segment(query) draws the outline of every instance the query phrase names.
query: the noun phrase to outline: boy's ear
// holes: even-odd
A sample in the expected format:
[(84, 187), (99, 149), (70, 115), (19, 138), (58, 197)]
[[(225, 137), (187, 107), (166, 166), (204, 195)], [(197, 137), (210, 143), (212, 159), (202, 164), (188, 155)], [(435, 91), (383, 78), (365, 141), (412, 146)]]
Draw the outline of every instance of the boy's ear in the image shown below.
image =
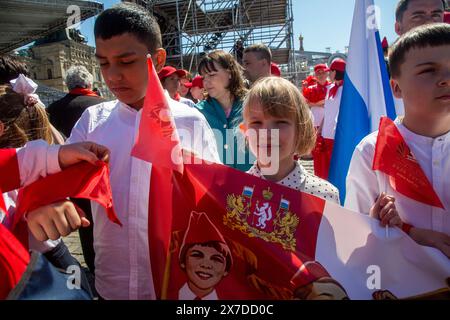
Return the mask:
[(393, 94), (395, 98), (400, 99), (402, 98), (402, 92), (400, 87), (398, 83), (395, 79), (391, 79), (390, 82), (391, 87)]
[(5, 131), (5, 126), (3, 122), (1, 120), (0, 122), (0, 137), (3, 136), (3, 135)]
[(166, 53), (165, 49), (161, 48), (157, 49), (156, 49), (155, 53), (152, 56), (153, 63), (158, 74), (165, 65), (166, 61)]
[(401, 31), (401, 25), (397, 20), (395, 23), (395, 30), (396, 34), (400, 36), (402, 32)]

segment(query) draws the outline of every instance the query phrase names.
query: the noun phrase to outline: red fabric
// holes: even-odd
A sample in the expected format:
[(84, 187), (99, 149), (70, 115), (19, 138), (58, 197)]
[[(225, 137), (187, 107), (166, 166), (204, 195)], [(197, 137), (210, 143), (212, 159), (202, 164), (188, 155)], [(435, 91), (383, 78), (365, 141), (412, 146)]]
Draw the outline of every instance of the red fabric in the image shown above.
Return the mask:
[(373, 163), (373, 170), (378, 170), (388, 175), (390, 184), (393, 189), (405, 196), (412, 199), (426, 204), (444, 209), (443, 205), (428, 179), (403, 138), (400, 132), (393, 121), (388, 118), (384, 117), (380, 120), (380, 125)]
[(330, 70), (326, 64), (319, 64), (314, 67), (314, 71), (317, 72), (320, 70), (324, 71), (325, 72), (331, 71)]
[(346, 66), (346, 61), (342, 59), (338, 58), (338, 59), (333, 60), (332, 64), (330, 66), (330, 70), (334, 70), (342, 72), (345, 72)]
[(186, 232), (183, 239), (182, 247), (186, 245), (198, 243), (204, 243), (210, 241), (215, 241), (219, 242), (226, 243), (222, 235), (210, 220), (205, 213), (200, 213), (193, 211), (191, 214)]
[(43, 206), (60, 201), (62, 201), (69, 197), (74, 198), (83, 198), (95, 201), (105, 208), (109, 219), (115, 223), (121, 225), (113, 208), (112, 195), (109, 180), (109, 170), (106, 163), (101, 163), (96, 166), (86, 162), (83, 162), (70, 167), (59, 173), (45, 177), (24, 188), (19, 191), (18, 201), (18, 205), (14, 220), (13, 229), (24, 215), (24, 213), (29, 212)]
[(15, 149), (0, 149), (0, 166), (2, 174), (0, 176), (0, 189), (4, 192), (6, 192), (20, 188), (20, 173), (18, 163), (17, 155)]
[(450, 24), (450, 12), (445, 12), (444, 15), (444, 22)]
[(312, 86), (310, 86), (303, 92), (306, 99), (311, 103), (316, 103), (321, 101), (325, 99), (326, 98), (329, 82), (325, 83), (327, 84), (322, 85), (318, 83)]
[[(219, 232), (232, 253), (233, 264), (228, 275), (220, 280), (214, 289), (222, 299), (292, 299), (293, 284), (291, 280), (301, 266), (308, 261), (314, 261), (318, 231), (325, 203), (323, 200), (268, 181), (263, 180), (220, 164), (207, 164), (198, 159), (185, 158), (182, 170), (178, 170), (178, 166), (174, 166), (170, 156), (171, 149), (167, 147), (167, 140), (161, 132), (165, 127), (160, 125), (147, 124), (145, 133), (153, 140), (142, 146), (142, 154), (151, 154), (152, 167), (148, 226), (150, 258), (156, 295), (161, 299), (178, 299), (178, 292), (188, 281), (187, 275), (180, 265), (179, 254), (192, 212), (204, 213), (217, 232), (206, 232), (205, 228), (196, 228), (195, 234), (187, 235), (192, 239), (207, 240), (206, 233), (213, 239), (220, 238)], [(168, 103), (160, 100), (166, 98), (161, 94), (158, 82), (149, 80), (148, 96), (147, 107)], [(264, 213), (271, 212), (272, 218), (265, 221), (262, 217)], [(150, 79), (155, 76), (154, 70), (149, 67)]]
[(281, 77), (281, 71), (280, 67), (276, 64), (272, 62), (271, 65), (271, 73), (272, 75), (277, 77)]
[(412, 225), (405, 223), (403, 223), (402, 226), (402, 231), (409, 235), (410, 234), (410, 230), (414, 227)]
[(184, 78), (187, 74), (188, 73), (184, 70), (178, 70), (175, 68), (171, 66), (166, 66), (158, 73), (158, 77), (161, 81), (162, 80), (176, 73), (180, 78)]
[(18, 284), (30, 261), (30, 256), (28, 252), (16, 238), (0, 223), (0, 301), (6, 298), (11, 290)]
[(382, 47), (383, 49), (387, 49), (389, 46), (388, 42), (386, 37), (384, 37), (382, 41)]
[(193, 78), (192, 82), (183, 83), (186, 88), (190, 88), (197, 87), (203, 89), (204, 87), (203, 81), (203, 77), (199, 76), (197, 76)]
[(304, 80), (302, 82), (303, 91), (308, 87), (313, 85), (317, 83), (317, 79), (313, 76), (309, 76)]
[(330, 87), (329, 99), (331, 99), (335, 97), (337, 93), (339, 88), (342, 86), (343, 86), (344, 82), (342, 81), (338, 82), (337, 81), (331, 89)]
[(315, 261), (308, 261), (301, 266), (298, 271), (291, 280), (291, 282), (295, 288), (300, 288), (309, 284), (313, 282), (318, 278), (326, 277), (330, 277), (329, 273), (326, 270), (319, 262)]
[[(3, 211), (6, 215), (7, 213), (7, 211), (6, 206), (2, 195), (0, 198), (0, 211)], [(3, 193), (1, 189), (0, 190), (0, 194), (2, 194)]]
[(179, 139), (171, 113), (169, 105), (153, 65), (152, 60), (148, 57), (148, 73), (149, 71), (148, 85), (136, 143), (132, 150), (132, 156), (149, 162), (157, 166), (167, 167), (180, 172), (183, 170), (181, 149), (179, 145)]
[[(153, 233), (149, 230), (150, 254), (155, 285), (162, 283), (162, 287), (155, 287), (159, 298), (177, 299), (176, 293), (187, 281), (186, 273), (180, 268), (179, 257), (183, 243), (183, 237), (188, 227), (190, 214), (194, 211), (206, 214), (210, 221), (221, 234), (232, 254), (233, 265), (228, 276), (222, 279), (215, 288), (219, 297), (223, 299), (290, 299), (290, 295), (299, 281), (291, 281), (299, 269), (306, 261), (314, 261), (318, 231), (325, 202), (312, 196), (258, 178), (219, 164), (185, 164), (183, 176), (176, 173), (168, 184), (168, 175), (158, 177), (167, 181), (155, 186), (154, 181), (155, 176), (152, 170), (152, 182), (153, 192), (149, 228), (154, 224), (164, 225), (166, 232)], [(283, 235), (282, 223), (274, 217), (285, 217), (292, 213), (291, 219), (297, 219), (302, 222), (293, 226), (292, 233), (287, 232)], [(266, 205), (271, 208), (272, 218), (266, 225), (257, 227), (260, 221), (256, 213)], [(252, 196), (245, 196), (244, 187), (253, 187), (254, 191)], [(206, 240), (199, 230), (193, 238)], [(281, 205), (283, 199), (289, 201), (287, 209), (283, 209)], [(236, 211), (239, 205), (241, 200), (243, 212)], [(212, 241), (218, 239), (215, 231), (211, 236)], [(276, 289), (269, 291), (261, 283)], [(290, 234), (295, 240), (287, 241)], [(170, 188), (159, 188), (164, 184)], [(157, 256), (162, 260), (154, 261)], [(260, 231), (260, 236), (254, 236)], [(307, 281), (311, 281), (311, 275)]]
[(312, 152), (314, 164), (314, 174), (319, 177), (323, 179), (327, 180), (329, 175), (329, 171), (334, 143), (334, 139), (326, 139), (321, 136), (320, 135), (317, 139), (315, 147)]
[(89, 89), (85, 88), (76, 88), (69, 91), (69, 94), (76, 95), (91, 96), (98, 97), (98, 95), (93, 91)]

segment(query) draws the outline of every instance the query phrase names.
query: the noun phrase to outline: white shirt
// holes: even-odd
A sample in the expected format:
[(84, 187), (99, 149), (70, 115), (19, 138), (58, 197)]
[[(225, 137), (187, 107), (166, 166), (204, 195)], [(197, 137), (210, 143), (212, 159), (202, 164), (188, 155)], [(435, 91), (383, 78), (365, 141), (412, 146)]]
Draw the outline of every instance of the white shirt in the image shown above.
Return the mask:
[(182, 97), (180, 97), (180, 101), (179, 102), (184, 104), (190, 107), (194, 108), (196, 105), (192, 100)]
[(54, 145), (50, 146), (43, 140), (30, 141), (22, 148), (16, 149), (19, 169), (21, 186), (25, 186), (42, 177), (59, 172), (60, 170), (58, 154), (60, 146)]
[(403, 99), (401, 99), (394, 97), (394, 103), (397, 117), (404, 116), (405, 112), (404, 111), (404, 103)]
[(311, 111), (314, 127), (320, 127), (324, 118), (324, 107), (313, 106), (312, 108), (311, 106)]
[(402, 221), (417, 227), (450, 234), (450, 133), (434, 139), (415, 134), (402, 125), (400, 121), (396, 120), (396, 124), (399, 130), (443, 204), (446, 210), (427, 205), (401, 195), (391, 188), (387, 175), (379, 171), (373, 171), (372, 166), (378, 132), (375, 132), (363, 139), (354, 152), (347, 178), (347, 191), (345, 207), (361, 213), (368, 214), (377, 197), (384, 191), (396, 198), (396, 206)]
[[(71, 133), (68, 143), (83, 141), (93, 141), (109, 148), (111, 152), (110, 166), (111, 184), (115, 209), (123, 227), (117, 225), (108, 220), (105, 210), (98, 203), (91, 202), (94, 224), (94, 236), (96, 289), (104, 299), (155, 299), (149, 254), (148, 237), (148, 210), (149, 200), (151, 164), (130, 156), (139, 126), (140, 112), (116, 100), (104, 103), (88, 108), (83, 114)], [(169, 99), (169, 103), (181, 141), (182, 147), (193, 150), (205, 159), (216, 162), (220, 162), (215, 143), (214, 136), (206, 120), (199, 111)]]
[(327, 139), (333, 139), (334, 141), (335, 136), (337, 121), (339, 114), (340, 104), (343, 90), (343, 86), (339, 87), (335, 97), (331, 98), (330, 99), (329, 95), (331, 88), (328, 91), (324, 109), (324, 123), (322, 129), (322, 136)]
[[(295, 168), (283, 179), (276, 183), (299, 191), (307, 193), (325, 200), (334, 202), (339, 204), (339, 194), (337, 188), (330, 183), (314, 175), (308, 173), (300, 163), (296, 162)], [(256, 161), (253, 166), (247, 171), (247, 173), (265, 180), (265, 179)]]
[[(192, 292), (188, 285), (188, 283), (186, 283), (179, 291), (178, 299), (181, 300), (195, 300), (197, 296), (196, 294)], [(206, 296), (203, 297), (199, 300), (208, 300), (206, 301), (213, 300), (219, 300), (215, 289), (211, 293)]]

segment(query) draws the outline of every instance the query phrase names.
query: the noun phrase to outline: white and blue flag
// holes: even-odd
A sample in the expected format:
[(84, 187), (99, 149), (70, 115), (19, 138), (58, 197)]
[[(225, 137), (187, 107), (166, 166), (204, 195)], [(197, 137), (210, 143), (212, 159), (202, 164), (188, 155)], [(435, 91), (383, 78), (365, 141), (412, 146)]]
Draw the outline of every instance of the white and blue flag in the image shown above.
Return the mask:
[(341, 203), (344, 203), (346, 178), (352, 156), (355, 148), (364, 137), (378, 129), (380, 117), (387, 116), (394, 120), (396, 116), (395, 108), (379, 34), (379, 10), (374, 4), (374, 0), (356, 0), (344, 84), (336, 130), (333, 152), (330, 168), (329, 179), (340, 191)]

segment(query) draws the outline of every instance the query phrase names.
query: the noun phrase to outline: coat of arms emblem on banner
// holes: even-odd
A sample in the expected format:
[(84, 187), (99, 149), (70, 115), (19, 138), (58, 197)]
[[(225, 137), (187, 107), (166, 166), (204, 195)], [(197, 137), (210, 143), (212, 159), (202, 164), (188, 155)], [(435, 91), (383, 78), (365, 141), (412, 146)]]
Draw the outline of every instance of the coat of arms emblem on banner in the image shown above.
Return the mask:
[(299, 222), (299, 218), (293, 213), (289, 211), (290, 201), (281, 196), (277, 207), (277, 202), (273, 201), (274, 196), (270, 189), (263, 190), (261, 197), (254, 201), (254, 187), (245, 186), (241, 195), (229, 194), (227, 197), (227, 213), (223, 220), (223, 224), (234, 230), (238, 230), (245, 234), (251, 238), (255, 237), (263, 239), (265, 241), (280, 244), (285, 250), (296, 251), (296, 240), (295, 235)]

